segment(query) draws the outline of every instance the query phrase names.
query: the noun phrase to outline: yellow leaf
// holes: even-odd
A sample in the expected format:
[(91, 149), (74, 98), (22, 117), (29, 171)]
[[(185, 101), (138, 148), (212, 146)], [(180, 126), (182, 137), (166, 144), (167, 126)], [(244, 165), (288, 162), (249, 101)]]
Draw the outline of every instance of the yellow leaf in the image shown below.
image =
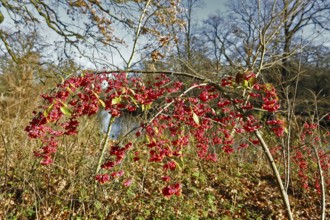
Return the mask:
[(113, 99), (112, 100), (111, 104), (114, 105), (119, 104), (121, 101), (121, 97), (117, 97)]
[(200, 124), (199, 119), (199, 118), (193, 111), (193, 119), (195, 122), (195, 123), (199, 125)]
[(106, 106), (103, 100), (99, 99), (98, 100), (103, 108), (107, 107)]
[(137, 93), (133, 92), (135, 91), (129, 88), (127, 89), (134, 95)]
[(178, 162), (174, 160), (173, 160), (179, 169), (181, 172), (182, 170), (182, 169)]
[(93, 91), (92, 92), (98, 99), (99, 97), (99, 95)]
[(157, 135), (159, 132), (159, 131), (157, 127), (154, 127), (154, 130)]
[(73, 91), (68, 87), (65, 88), (70, 92), (68, 93), (71, 93), (72, 95)]

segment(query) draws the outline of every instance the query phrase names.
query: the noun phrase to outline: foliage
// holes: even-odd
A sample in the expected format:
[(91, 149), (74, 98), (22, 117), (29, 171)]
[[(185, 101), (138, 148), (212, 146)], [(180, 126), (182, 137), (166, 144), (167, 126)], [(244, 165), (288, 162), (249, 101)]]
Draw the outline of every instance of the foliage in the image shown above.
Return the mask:
[[(90, 116), (96, 114), (101, 106), (110, 113), (113, 118), (119, 117), (125, 111), (134, 112), (140, 109), (144, 111), (150, 111), (149, 118), (131, 131), (136, 132), (133, 140), (125, 141), (125, 136), (110, 147), (107, 161), (102, 162), (103, 154), (100, 158), (102, 173), (96, 175), (95, 180), (102, 184), (120, 179), (125, 187), (129, 187), (132, 183), (132, 179), (125, 177), (125, 163), (132, 164), (141, 160), (149, 166), (159, 167), (158, 162), (164, 171), (154, 175), (164, 182), (162, 193), (165, 197), (180, 196), (183, 189), (180, 179), (176, 174), (182, 170), (183, 161), (190, 151), (196, 152), (197, 158), (216, 163), (219, 154), (223, 152), (230, 154), (248, 147), (256, 147), (261, 139), (253, 134), (264, 126), (269, 135), (279, 139), (283, 138), (287, 132), (285, 121), (276, 118), (268, 121), (263, 125), (253, 110), (257, 109), (274, 114), (278, 111), (280, 106), (274, 87), (270, 84), (258, 84), (253, 73), (248, 72), (242, 74), (238, 73), (236, 78), (230, 77), (223, 78), (219, 83), (196, 83), (185, 88), (181, 81), (173, 81), (164, 75), (157, 77), (155, 82), (146, 84), (137, 76), (128, 77), (127, 73), (116, 73), (86, 74), (76, 77), (72, 77), (58, 85), (57, 91), (51, 94), (42, 96), (45, 101), (45, 105), (41, 106), (34, 112), (35, 116), (26, 129), (30, 137), (41, 141), (42, 146), (40, 150), (35, 151), (35, 155), (42, 158), (41, 165), (50, 165), (53, 161), (52, 156), (57, 153), (58, 141), (64, 135), (76, 135), (78, 131), (79, 118), (85, 115)], [(317, 180), (317, 176), (309, 178), (307, 170), (313, 171), (313, 162), (306, 162), (312, 157), (311, 153), (304, 154), (306, 135), (312, 135), (316, 125), (305, 124), (301, 144), (296, 148), (292, 148), (290, 154), (299, 167), (298, 172), (304, 187), (308, 189), (310, 183), (314, 181), (316, 189), (320, 192), (320, 184)], [(321, 167), (328, 176), (328, 157), (321, 148), (317, 153), (321, 159)], [(322, 147), (324, 140), (322, 136), (316, 136)], [(108, 88), (101, 89), (105, 81)], [(106, 139), (103, 146), (107, 146)], [(312, 163), (308, 169), (308, 163)]]

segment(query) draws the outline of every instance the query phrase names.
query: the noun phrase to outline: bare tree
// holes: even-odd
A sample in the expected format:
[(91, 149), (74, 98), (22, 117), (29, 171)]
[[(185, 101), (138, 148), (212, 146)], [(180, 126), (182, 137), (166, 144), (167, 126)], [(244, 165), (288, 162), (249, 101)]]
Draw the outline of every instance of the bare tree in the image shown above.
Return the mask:
[(193, 69), (199, 71), (206, 65), (202, 64), (208, 60), (205, 55), (207, 50), (204, 44), (203, 38), (200, 37), (200, 29), (198, 20), (197, 16), (197, 10), (203, 7), (204, 0), (182, 0), (183, 13), (179, 16), (184, 23), (180, 28), (172, 28), (173, 33), (177, 36), (177, 42), (175, 50), (172, 52), (172, 56), (170, 62), (178, 63), (176, 70), (190, 71)]
[[(217, 62), (222, 61), (222, 63), (234, 66), (242, 65), (243, 69), (250, 69), (259, 72), (275, 65), (281, 65), (281, 75), (283, 81), (287, 81), (289, 72), (289, 57), (311, 42), (316, 36), (318, 28), (325, 30), (329, 30), (327, 19), (330, 17), (330, 1), (312, 0), (283, 0), (279, 1), (261, 0), (254, 0), (250, 1), (244, 0), (233, 0), (229, 5), (231, 12), (225, 16), (218, 14), (213, 15), (204, 21), (205, 27), (204, 35), (211, 46), (213, 57)], [(294, 42), (302, 30), (310, 34), (304, 34), (308, 37), (302, 36), (298, 37), (304, 39), (298, 43)], [(305, 45), (299, 45), (302, 41)]]
[[(81, 55), (86, 57), (90, 61), (97, 64), (106, 64), (111, 65), (112, 62), (109, 56), (117, 56), (124, 62), (126, 67), (132, 66), (137, 59), (136, 54), (146, 50), (152, 51), (163, 47), (169, 44), (172, 39), (169, 33), (168, 29), (171, 24), (178, 22), (177, 15), (180, 9), (176, 0), (166, 1), (168, 0), (128, 1), (86, 0), (66, 1), (62, 0), (40, 1), (32, 0), (14, 1), (0, 0), (0, 6), (1, 16), (3, 21), (0, 28), (0, 38), (6, 50), (11, 56), (13, 60), (18, 60), (7, 40), (8, 36), (14, 31), (25, 31), (29, 29), (37, 29), (41, 32), (52, 30), (52, 36), (61, 36), (61, 44), (53, 47), (63, 48), (64, 54), (68, 57)], [(149, 44), (140, 45), (139, 42), (143, 39), (148, 40)], [(129, 47), (132, 49), (126, 50), (126, 54), (122, 53), (124, 47)], [(79, 55), (73, 55), (75, 51)]]
[(276, 8), (276, 2), (265, 0), (261, 1), (255, 0), (253, 1), (232, 1), (230, 6), (232, 11), (227, 17), (221, 17), (220, 13), (210, 16), (204, 23), (206, 27), (204, 33), (209, 43), (212, 45), (211, 50), (212, 50), (216, 60), (224, 62), (236, 67), (239, 66), (246, 70), (254, 70), (259, 74), (263, 69), (268, 68), (275, 63), (270, 56), (269, 51), (272, 51), (275, 42), (280, 33), (280, 26), (277, 20), (281, 13)]
[[(183, 5), (185, 9), (185, 13), (183, 14), (183, 18), (185, 22), (184, 29), (184, 36), (185, 34), (183, 45), (184, 43), (184, 49), (183, 53), (187, 56), (187, 61), (191, 60), (192, 56), (193, 45), (193, 41), (196, 34), (196, 28), (193, 28), (195, 16), (194, 15), (195, 10), (199, 7), (200, 7), (203, 2), (202, 0), (183, 0)], [(179, 49), (178, 53), (182, 55), (182, 51), (181, 53)]]
[(208, 19), (203, 22), (205, 26), (204, 30), (202, 32), (203, 36), (205, 36), (206, 40), (210, 46), (210, 53), (214, 60), (214, 67), (215, 71), (220, 71), (222, 64), (223, 66), (227, 62), (232, 66), (236, 65), (233, 62), (232, 58), (228, 55), (229, 46), (229, 36), (232, 32), (231, 29), (225, 28), (225, 26), (226, 20), (222, 17), (220, 16), (219, 12), (215, 15), (211, 15)]
[(282, 74), (283, 80), (288, 80), (288, 76), (289, 72), (288, 63), (289, 62), (288, 58), (293, 52), (292, 46), (294, 38), (302, 29), (310, 25), (314, 25), (314, 28), (319, 27), (326, 30), (330, 30), (330, 25), (329, 27), (328, 21), (330, 17), (330, 2), (322, 0), (283, 0), (278, 3), (280, 9), (283, 13), (281, 18), (283, 21), (283, 43), (282, 70)]

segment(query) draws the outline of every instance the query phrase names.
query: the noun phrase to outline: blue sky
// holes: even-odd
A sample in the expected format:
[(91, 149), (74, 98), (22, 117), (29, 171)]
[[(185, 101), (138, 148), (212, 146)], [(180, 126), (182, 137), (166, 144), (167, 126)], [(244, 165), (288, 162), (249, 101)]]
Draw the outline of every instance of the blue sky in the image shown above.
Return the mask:
[(205, 4), (204, 8), (200, 9), (200, 12), (199, 17), (201, 17), (201, 19), (204, 19), (208, 17), (208, 15), (213, 14), (218, 10), (221, 12), (226, 12), (226, 5), (228, 2), (228, 0), (204, 0)]

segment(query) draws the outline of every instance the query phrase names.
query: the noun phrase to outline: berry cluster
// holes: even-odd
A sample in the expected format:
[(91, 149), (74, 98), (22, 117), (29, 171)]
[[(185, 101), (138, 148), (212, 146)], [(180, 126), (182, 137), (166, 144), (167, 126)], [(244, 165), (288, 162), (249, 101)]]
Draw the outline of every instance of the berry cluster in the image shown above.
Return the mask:
[[(184, 157), (190, 147), (195, 147), (198, 158), (216, 163), (218, 153), (223, 152), (230, 154), (236, 150), (240, 150), (249, 146), (260, 144), (254, 136), (254, 131), (262, 128), (262, 124), (257, 117), (253, 115), (253, 109), (263, 109), (272, 113), (276, 112), (280, 107), (274, 86), (267, 84), (257, 84), (254, 73), (244, 73), (241, 81), (230, 77), (225, 77), (218, 83), (205, 83), (189, 85), (179, 81), (175, 81), (164, 75), (160, 75), (152, 82), (144, 82), (141, 76), (129, 76), (125, 73), (104, 73), (100, 74), (87, 74), (70, 78), (57, 86), (57, 91), (43, 95), (44, 105), (39, 107), (34, 113), (34, 117), (26, 129), (30, 138), (39, 139), (43, 144), (41, 148), (35, 152), (36, 156), (41, 158), (41, 165), (50, 165), (53, 161), (53, 156), (57, 151), (58, 143), (62, 135), (75, 135), (78, 131), (80, 117), (95, 115), (101, 107), (111, 114), (112, 119), (119, 117), (126, 112), (145, 112), (151, 110), (150, 117), (143, 121), (135, 134), (138, 145), (130, 141), (122, 145), (118, 143), (110, 147), (108, 159), (101, 165), (102, 173), (96, 175), (96, 181), (102, 184), (106, 183), (113, 179), (120, 179), (124, 174), (124, 168), (123, 163), (128, 154), (132, 155), (132, 162), (138, 162), (145, 153), (150, 163), (162, 163), (163, 173), (161, 179), (166, 184), (162, 191), (165, 197), (181, 194), (181, 185), (172, 175), (178, 167), (180, 162), (179, 158)], [(282, 137), (284, 132), (284, 126), (281, 120), (274, 120), (266, 122), (278, 137)], [(124, 186), (128, 186), (133, 182), (130, 178), (123, 182)], [(296, 154), (296, 161), (301, 161), (302, 157)], [(306, 168), (301, 162), (301, 173)]]

